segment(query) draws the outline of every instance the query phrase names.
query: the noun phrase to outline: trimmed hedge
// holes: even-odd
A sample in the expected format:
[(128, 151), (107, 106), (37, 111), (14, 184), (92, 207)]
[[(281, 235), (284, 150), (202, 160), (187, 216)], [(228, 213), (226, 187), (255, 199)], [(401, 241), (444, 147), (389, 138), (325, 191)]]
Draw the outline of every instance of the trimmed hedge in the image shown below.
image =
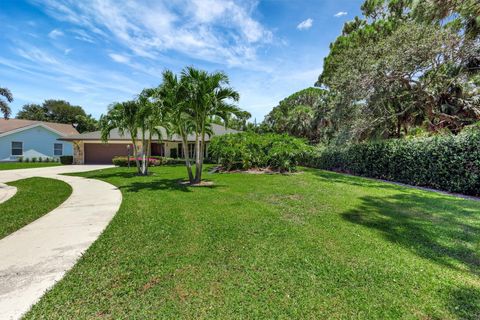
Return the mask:
[(357, 144), (339, 148), (330, 148), (320, 149), (312, 153), (306, 165), (327, 170), (338, 171), (363, 176), (400, 182), (412, 185), (423, 186), (452, 192), (480, 196), (480, 129), (468, 129), (458, 135), (442, 135), (426, 138), (421, 138), (398, 140), (388, 140), (380, 142)]
[[(184, 164), (184, 160), (171, 158), (154, 156), (149, 156), (151, 157), (148, 157), (149, 162), (149, 166), (157, 166), (171, 164)], [(128, 157), (124, 156), (117, 156), (112, 159), (112, 163), (117, 166), (123, 167), (127, 167), (128, 165)], [(135, 158), (134, 157), (130, 157), (130, 166), (131, 166), (135, 167), (136, 165)], [(141, 158), (138, 159), (141, 161)]]
[[(69, 165), (73, 164), (73, 156), (61, 156), (59, 157), (60, 159), (60, 163), (65, 165)], [(34, 163), (35, 161), (33, 161), (33, 158), (32, 159), (32, 160)]]
[(286, 172), (295, 171), (298, 164), (310, 148), (303, 140), (286, 135), (272, 134), (259, 134), (246, 132), (242, 133), (230, 134), (213, 137), (208, 149), (211, 156), (226, 170), (260, 168), (268, 168), (282, 172)]

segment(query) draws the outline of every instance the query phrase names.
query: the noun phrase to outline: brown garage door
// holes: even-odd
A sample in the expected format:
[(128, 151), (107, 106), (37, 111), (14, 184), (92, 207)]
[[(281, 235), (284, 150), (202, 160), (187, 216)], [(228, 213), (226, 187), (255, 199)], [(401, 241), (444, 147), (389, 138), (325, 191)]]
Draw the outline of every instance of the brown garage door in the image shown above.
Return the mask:
[(115, 156), (127, 156), (127, 144), (113, 144), (91, 143), (84, 143), (84, 150), (85, 164), (112, 164), (112, 158)]

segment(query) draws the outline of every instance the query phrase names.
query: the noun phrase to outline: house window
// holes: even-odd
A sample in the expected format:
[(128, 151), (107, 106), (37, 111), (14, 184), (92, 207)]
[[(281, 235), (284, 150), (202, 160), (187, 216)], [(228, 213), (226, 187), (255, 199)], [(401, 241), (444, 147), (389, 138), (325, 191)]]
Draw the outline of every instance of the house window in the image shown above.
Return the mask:
[(23, 142), (17, 142), (13, 141), (11, 145), (11, 155), (14, 156), (22, 156), (23, 154)]
[(63, 144), (61, 143), (54, 143), (54, 156), (62, 156), (63, 154)]

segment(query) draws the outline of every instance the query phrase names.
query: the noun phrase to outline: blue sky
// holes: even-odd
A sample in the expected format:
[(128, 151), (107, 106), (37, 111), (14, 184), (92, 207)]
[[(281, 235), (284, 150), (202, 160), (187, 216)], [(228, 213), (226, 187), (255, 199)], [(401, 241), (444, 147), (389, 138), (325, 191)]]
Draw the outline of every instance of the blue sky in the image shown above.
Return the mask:
[(187, 64), (211, 71), (223, 70), (230, 76), (231, 84), (241, 95), (239, 106), (248, 111), (259, 121), (283, 98), (298, 90), (313, 85), (322, 69), (323, 58), (327, 55), (329, 45), (340, 33), (344, 23), (359, 14), (359, 8), (363, 0), (269, 0), (261, 1), (239, 0), (147, 0), (143, 1), (113, 0), (1, 0), (0, 21), (2, 31), (0, 38), (0, 85), (11, 90), (15, 99), (11, 106), (15, 114), (25, 103), (40, 103), (46, 99), (64, 99), (82, 107), (96, 117), (104, 113), (111, 102), (131, 99), (144, 88), (159, 85), (162, 70), (168, 68), (178, 73)]

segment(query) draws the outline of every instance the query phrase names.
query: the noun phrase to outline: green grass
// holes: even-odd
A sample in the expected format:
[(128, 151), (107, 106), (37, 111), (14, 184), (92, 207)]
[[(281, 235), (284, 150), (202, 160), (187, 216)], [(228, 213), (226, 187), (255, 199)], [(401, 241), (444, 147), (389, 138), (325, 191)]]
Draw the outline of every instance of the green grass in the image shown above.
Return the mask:
[(17, 190), (16, 194), (11, 198), (0, 205), (0, 239), (19, 229), (42, 216), (57, 207), (69, 197), (72, 191), (71, 186), (62, 181), (54, 179), (36, 177), (9, 182), (8, 185), (15, 186)]
[(75, 266), (27, 315), (26, 319), (158, 319), (235, 319), (239, 318), (262, 319), (479, 319), (480, 312), (480, 203), (370, 180), (311, 169), (292, 175), (208, 174), (204, 177), (215, 182), (215, 187), (193, 188), (178, 185), (177, 180), (186, 176), (184, 167), (153, 168), (154, 175), (147, 177), (136, 177), (124, 167), (81, 174), (87, 177), (105, 180), (119, 187), (123, 194), (123, 205), (106, 230)]
[(61, 165), (60, 163), (52, 162), (34, 162), (36, 163), (30, 162), (0, 162), (0, 171), (3, 170), (23, 169), (32, 168), (46, 167), (57, 166)]

